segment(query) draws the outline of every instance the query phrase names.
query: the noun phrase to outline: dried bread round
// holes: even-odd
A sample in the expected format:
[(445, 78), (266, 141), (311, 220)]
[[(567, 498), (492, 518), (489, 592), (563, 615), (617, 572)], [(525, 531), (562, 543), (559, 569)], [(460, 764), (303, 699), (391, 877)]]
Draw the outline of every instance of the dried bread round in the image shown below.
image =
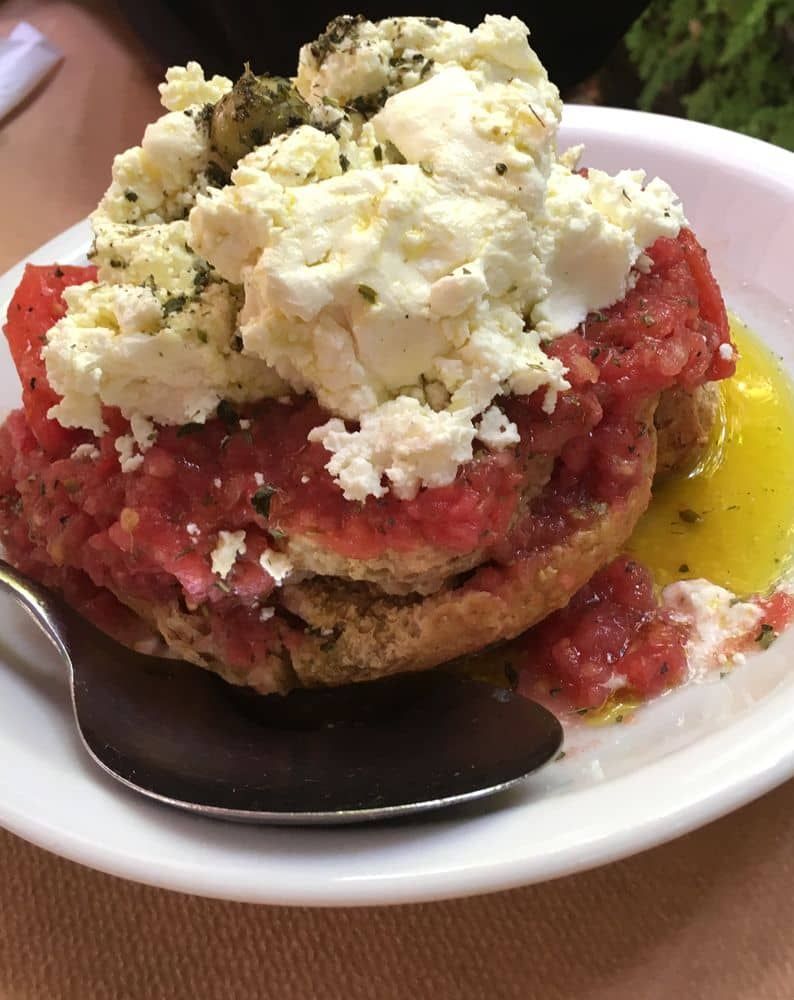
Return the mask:
[(620, 552), (649, 501), (656, 460), (656, 438), (652, 418), (655, 400), (642, 415), (652, 444), (636, 483), (624, 496), (610, 503), (596, 520), (572, 532), (564, 542), (504, 568), (503, 584), (494, 590), (477, 589), (475, 580), (452, 578), (434, 594), (388, 595), (373, 584), (332, 577), (312, 577), (281, 588), (281, 613), (289, 624), (283, 647), (268, 653), (253, 669), (237, 670), (219, 661), (204, 617), (175, 605), (159, 606), (136, 601), (132, 608), (161, 634), (174, 654), (213, 670), (231, 682), (246, 684), (263, 693), (288, 690), (296, 686), (329, 686), (374, 679), (396, 673), (427, 669), (517, 635), (561, 607), (602, 566)]
[[(644, 413), (654, 444), (635, 486), (596, 520), (538, 556), (515, 563), (505, 571), (505, 585), (496, 592), (461, 582), (461, 574), (483, 562), (479, 552), (471, 559), (442, 561), (435, 552), (366, 568), (353, 561), (332, 565), (327, 572), (285, 586), (280, 593), (281, 606), (291, 617), (291, 639), (265, 655), (253, 668), (237, 669), (221, 662), (205, 617), (175, 603), (160, 605), (138, 600), (126, 602), (161, 635), (172, 653), (216, 672), (232, 683), (248, 685), (263, 693), (284, 692), (298, 686), (336, 685), (373, 679), (395, 673), (426, 669), (517, 635), (562, 606), (602, 566), (620, 552), (649, 501), (653, 474), (664, 474), (692, 465), (708, 439), (717, 410), (718, 390), (710, 384), (689, 393), (677, 388), (662, 394), (652, 422), (653, 404)], [(378, 585), (389, 571), (395, 574), (397, 594)], [(540, 490), (537, 478), (527, 489), (527, 500)], [(317, 568), (323, 565), (322, 551), (310, 555)], [(431, 593), (422, 594), (422, 584), (430, 582)], [(296, 618), (303, 624), (296, 632)]]
[(285, 608), (308, 625), (307, 633), (291, 652), (292, 669), (303, 686), (333, 685), (354, 681), (368, 680), (394, 673), (426, 669), (501, 641), (511, 639), (562, 606), (597, 570), (620, 552), (649, 502), (655, 463), (655, 438), (650, 407), (647, 420), (654, 443), (637, 482), (624, 497), (609, 504), (606, 511), (593, 522), (573, 532), (561, 543), (532, 558), (515, 562), (505, 570), (505, 584), (496, 591), (476, 589), (471, 583), (456, 587), (454, 582), (438, 593), (425, 597), (392, 597), (375, 593), (372, 588), (334, 579), (315, 578), (284, 588), (282, 599)]
[(714, 382), (705, 384), (692, 391), (687, 391), (679, 387), (674, 387), (664, 392), (660, 396), (654, 419), (657, 431), (658, 449), (656, 473), (657, 477), (686, 472), (693, 468), (702, 456), (710, 440), (720, 403), (720, 389)]

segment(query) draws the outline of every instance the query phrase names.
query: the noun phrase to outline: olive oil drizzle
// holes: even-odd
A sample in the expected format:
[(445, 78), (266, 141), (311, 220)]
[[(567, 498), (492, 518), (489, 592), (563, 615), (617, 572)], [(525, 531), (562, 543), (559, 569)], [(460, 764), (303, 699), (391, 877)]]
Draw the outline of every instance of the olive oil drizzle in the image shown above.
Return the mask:
[(659, 587), (680, 579), (705, 578), (742, 596), (768, 592), (791, 566), (794, 547), (794, 387), (777, 358), (734, 316), (730, 325), (739, 356), (735, 377), (720, 384), (720, 406), (708, 449), (693, 470), (655, 486), (651, 505), (639, 523), (628, 545), (630, 553), (651, 570)]

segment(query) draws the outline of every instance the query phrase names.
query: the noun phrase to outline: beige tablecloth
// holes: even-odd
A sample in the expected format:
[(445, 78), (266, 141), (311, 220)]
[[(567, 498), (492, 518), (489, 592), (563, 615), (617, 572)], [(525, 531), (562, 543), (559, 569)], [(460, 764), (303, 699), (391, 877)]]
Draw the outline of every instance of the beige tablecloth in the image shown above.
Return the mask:
[[(788, 856), (794, 839), (794, 785), (788, 785), (736, 814), (676, 842), (626, 861), (551, 884), (469, 900), (395, 908), (321, 911), (260, 907), (201, 900), (123, 882), (56, 858), (0, 831), (0, 1000), (92, 1000), (266, 997), (280, 1000), (384, 998), (520, 998), (524, 1000), (668, 1000), (762, 1000), (794, 997), (794, 882)], [(111, 154), (135, 141), (156, 110), (153, 70), (105, 4), (10, 0), (0, 6), (0, 34), (22, 16), (35, 23), (67, 53), (65, 64), (15, 116), (0, 126), (0, 216), (3, 220), (0, 270), (89, 211), (107, 183)]]

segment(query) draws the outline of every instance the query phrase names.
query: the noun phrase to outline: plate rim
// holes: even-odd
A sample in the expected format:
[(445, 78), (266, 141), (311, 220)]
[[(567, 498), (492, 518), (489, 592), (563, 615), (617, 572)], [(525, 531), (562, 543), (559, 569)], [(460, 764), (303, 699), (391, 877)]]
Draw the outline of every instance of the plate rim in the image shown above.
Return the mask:
[[(376, 872), (365, 877), (315, 873), (311, 882), (270, 868), (266, 885), (239, 872), (236, 877), (139, 855), (127, 846), (90, 840), (0, 799), (0, 826), (32, 843), (72, 861), (123, 878), (176, 891), (241, 902), (328, 907), (417, 903), (505, 890), (570, 875), (650, 849), (711, 822), (761, 796), (794, 775), (794, 681), (781, 683), (772, 696), (761, 700), (727, 724), (641, 768), (569, 795), (562, 791), (555, 796), (562, 810), (570, 811), (573, 798), (586, 810), (591, 800), (607, 815), (611, 801), (620, 801), (622, 813), (628, 816), (621, 829), (594, 830), (591, 822), (588, 836), (575, 835), (557, 850), (539, 855), (480, 860), (476, 863), (416, 874)], [(697, 122), (624, 109), (568, 105), (563, 116), (563, 126), (601, 134), (613, 130), (633, 139), (667, 133), (713, 155), (717, 147), (750, 164), (752, 173), (792, 185), (794, 154), (763, 141)], [(75, 255), (91, 243), (87, 218), (73, 225), (34, 251), (0, 277), (0, 300), (4, 306), (27, 261), (50, 263), (60, 255)], [(640, 776), (654, 783), (653, 809), (644, 799), (640, 816), (638, 803), (627, 803), (626, 791)], [(735, 748), (717, 759), (710, 744)], [(140, 800), (132, 796), (129, 807), (135, 809)]]

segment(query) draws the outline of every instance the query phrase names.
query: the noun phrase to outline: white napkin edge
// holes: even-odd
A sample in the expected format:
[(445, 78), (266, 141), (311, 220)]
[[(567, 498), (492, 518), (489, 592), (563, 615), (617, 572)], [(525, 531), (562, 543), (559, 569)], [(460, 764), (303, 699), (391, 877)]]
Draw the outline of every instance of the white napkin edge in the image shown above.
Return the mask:
[(44, 35), (32, 25), (26, 22), (20, 22), (7, 38), (0, 39), (0, 119), (4, 118), (27, 97), (54, 66), (63, 59), (63, 53), (48, 41)]

